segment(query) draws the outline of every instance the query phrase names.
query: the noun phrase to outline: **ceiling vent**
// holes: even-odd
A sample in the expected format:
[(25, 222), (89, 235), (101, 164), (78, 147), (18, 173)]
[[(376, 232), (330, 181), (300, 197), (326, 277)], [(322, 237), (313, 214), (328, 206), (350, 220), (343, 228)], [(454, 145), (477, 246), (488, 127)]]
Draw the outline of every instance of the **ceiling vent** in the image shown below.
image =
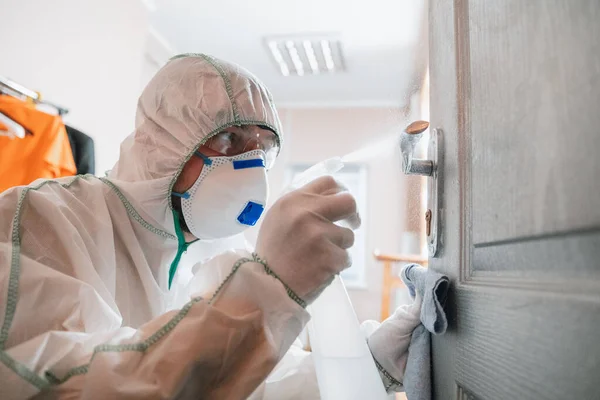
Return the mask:
[(345, 67), (340, 38), (336, 35), (323, 35), (301, 36), (275, 36), (265, 38), (265, 43), (269, 52), (277, 67), (283, 76), (304, 76), (345, 71)]

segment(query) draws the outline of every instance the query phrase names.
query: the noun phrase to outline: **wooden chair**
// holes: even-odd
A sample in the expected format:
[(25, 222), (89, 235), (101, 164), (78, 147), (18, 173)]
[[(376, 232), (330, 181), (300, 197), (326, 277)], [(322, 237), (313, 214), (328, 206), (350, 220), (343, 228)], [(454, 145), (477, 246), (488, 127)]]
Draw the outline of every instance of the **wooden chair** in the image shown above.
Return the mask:
[(385, 320), (390, 314), (391, 300), (393, 291), (398, 288), (405, 286), (400, 278), (400, 277), (393, 273), (394, 264), (399, 263), (417, 263), (425, 267), (428, 265), (428, 260), (426, 257), (419, 255), (401, 255), (383, 254), (378, 251), (380, 250), (375, 250), (374, 253), (376, 260), (383, 263), (383, 281), (381, 307), (381, 321)]

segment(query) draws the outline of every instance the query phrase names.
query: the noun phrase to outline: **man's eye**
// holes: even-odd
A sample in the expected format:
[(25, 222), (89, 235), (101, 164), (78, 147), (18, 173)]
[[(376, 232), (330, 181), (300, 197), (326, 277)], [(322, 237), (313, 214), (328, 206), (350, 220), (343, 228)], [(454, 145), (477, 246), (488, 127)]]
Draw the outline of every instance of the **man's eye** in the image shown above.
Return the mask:
[(270, 138), (265, 141), (265, 147), (271, 149), (269, 148), (274, 148), (278, 146), (277, 140), (273, 138)]
[(231, 142), (233, 139), (233, 133), (225, 131), (219, 134), (219, 138), (224, 141)]

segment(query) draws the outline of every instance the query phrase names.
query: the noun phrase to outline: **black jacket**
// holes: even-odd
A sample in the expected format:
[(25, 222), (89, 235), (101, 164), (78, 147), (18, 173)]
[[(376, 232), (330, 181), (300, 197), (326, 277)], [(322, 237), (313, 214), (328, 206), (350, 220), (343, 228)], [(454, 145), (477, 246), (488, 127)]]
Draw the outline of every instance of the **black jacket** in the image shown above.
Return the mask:
[(95, 167), (94, 144), (93, 139), (82, 132), (72, 127), (65, 125), (77, 170), (77, 175), (88, 174), (95, 174)]

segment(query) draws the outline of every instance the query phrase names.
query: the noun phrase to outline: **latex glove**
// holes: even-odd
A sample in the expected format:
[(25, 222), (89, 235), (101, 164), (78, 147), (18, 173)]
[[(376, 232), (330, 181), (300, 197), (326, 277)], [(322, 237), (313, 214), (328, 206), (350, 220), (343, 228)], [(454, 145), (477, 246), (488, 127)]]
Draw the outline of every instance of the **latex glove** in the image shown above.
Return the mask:
[[(347, 250), (354, 244), (354, 234), (352, 230), (361, 226), (354, 197), (341, 185), (330, 176), (324, 176), (313, 181), (304, 186), (281, 197), (267, 212), (258, 235), (256, 252), (291, 290), (309, 305), (332, 281), (334, 276), (351, 265), (351, 258)], [(345, 220), (352, 229), (338, 226), (333, 222)]]
[(394, 392), (403, 391), (403, 386), (402, 384), (408, 356), (408, 352), (413, 330), (420, 324), (421, 298), (417, 295), (412, 304), (403, 305), (396, 309), (393, 315), (380, 324), (374, 321), (366, 321), (362, 324), (361, 328), (367, 337), (368, 344), (372, 354), (376, 362), (385, 387), (388, 393)]

